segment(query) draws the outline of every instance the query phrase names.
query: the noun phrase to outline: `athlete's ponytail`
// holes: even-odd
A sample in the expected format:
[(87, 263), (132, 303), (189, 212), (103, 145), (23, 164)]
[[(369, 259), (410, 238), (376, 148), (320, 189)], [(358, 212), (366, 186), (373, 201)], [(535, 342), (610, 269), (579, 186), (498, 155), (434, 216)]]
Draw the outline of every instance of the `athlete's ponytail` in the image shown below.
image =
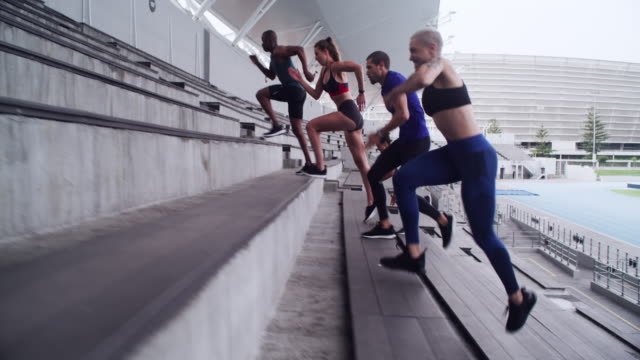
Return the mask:
[(315, 47), (321, 50), (328, 50), (329, 53), (331, 57), (334, 61), (341, 61), (341, 57), (339, 52), (332, 38), (330, 37), (326, 37), (328, 38), (318, 41), (315, 45)]

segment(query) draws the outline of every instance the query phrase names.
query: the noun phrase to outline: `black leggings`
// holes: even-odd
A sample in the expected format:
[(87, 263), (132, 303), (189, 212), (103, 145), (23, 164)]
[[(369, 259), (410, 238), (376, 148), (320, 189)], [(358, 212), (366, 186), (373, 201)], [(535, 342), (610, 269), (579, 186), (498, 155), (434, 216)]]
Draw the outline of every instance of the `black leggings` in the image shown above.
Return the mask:
[[(373, 165), (370, 169), (367, 175), (372, 191), (374, 198), (374, 203), (377, 208), (380, 220), (388, 219), (389, 215), (387, 210), (385, 190), (381, 180), (388, 172), (406, 163), (424, 153), (429, 151), (430, 145), (430, 139), (428, 136), (422, 139), (406, 143), (394, 142), (380, 154)], [(419, 203), (421, 212), (436, 220), (440, 217), (440, 212), (434, 208), (423, 198)]]
[(416, 195), (418, 202), (418, 206), (419, 212), (429, 216), (430, 217), (437, 221), (440, 215), (440, 212), (433, 207), (424, 197), (417, 195)]

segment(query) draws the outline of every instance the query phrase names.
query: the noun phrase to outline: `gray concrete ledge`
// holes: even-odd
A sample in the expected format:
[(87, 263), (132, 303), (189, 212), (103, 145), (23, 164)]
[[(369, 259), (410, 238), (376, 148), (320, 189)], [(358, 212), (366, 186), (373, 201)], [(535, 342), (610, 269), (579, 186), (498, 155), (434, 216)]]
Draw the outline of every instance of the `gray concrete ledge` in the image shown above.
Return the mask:
[(232, 186), (225, 191), (205, 195), (208, 199), (196, 205), (151, 221), (93, 237), (75, 246), (4, 269), (0, 276), (0, 354), (11, 359), (112, 359), (116, 358), (151, 359), (250, 359), (258, 352), (261, 335), (282, 292), (322, 193), (322, 182), (283, 171)]
[(0, 114), (8, 114), (73, 123), (127, 130), (133, 130), (143, 132), (188, 138), (205, 140), (228, 141), (242, 143), (251, 143), (274, 146), (278, 147), (280, 145), (255, 138), (242, 138), (194, 131), (158, 125), (147, 122), (136, 121), (93, 113), (85, 111), (54, 106), (28, 101), (0, 96)]
[(260, 141), (204, 136), (198, 137), (174, 136), (157, 133), (98, 126), (91, 124), (62, 122), (12, 115), (0, 115), (0, 158), (7, 159), (0, 174), (0, 195), (5, 205), (0, 210), (0, 240), (5, 241), (19, 241), (21, 237), (55, 230), (139, 207), (207, 192), (279, 170), (282, 166), (282, 151), (280, 147)]
[(101, 74), (91, 71), (0, 41), (0, 57), (4, 65), (0, 68), (1, 73), (6, 79), (5, 86), (0, 87), (0, 95), (31, 101), (35, 101), (55, 106), (61, 106), (100, 113), (109, 116), (116, 116), (148, 121), (193, 130), (207, 129), (207, 132), (237, 136), (240, 132), (238, 120), (186, 103), (161, 95), (140, 87), (128, 84)]
[[(4, 23), (7, 27), (20, 30), (20, 33), (15, 33), (10, 37), (7, 32), (2, 34), (6, 37), (2, 40), (18, 45), (16, 42), (20, 40), (21, 46), (34, 50), (34, 48), (41, 49), (43, 54), (71, 63), (78, 60), (73, 57), (79, 54), (87, 59), (99, 61), (105, 69), (102, 74), (107, 76), (111, 73), (116, 73), (121, 74), (125, 72), (143, 79), (160, 87), (165, 87), (177, 94), (182, 94), (194, 97), (198, 95), (175, 85), (152, 76), (142, 71), (139, 64), (121, 59), (113, 60), (104, 55), (104, 53), (98, 50), (90, 51), (76, 44), (67, 40), (61, 39), (56, 36), (52, 36), (34, 26), (17, 21), (0, 14), (0, 22)], [(69, 52), (65, 51), (63, 58), (61, 49), (65, 49), (72, 50)], [(56, 47), (48, 46), (45, 44), (55, 44)]]
[(640, 305), (632, 302), (624, 298), (617, 294), (612, 292), (605, 287), (597, 283), (592, 281), (590, 286), (591, 290), (602, 295), (603, 295), (611, 300), (627, 309), (636, 313), (640, 315)]

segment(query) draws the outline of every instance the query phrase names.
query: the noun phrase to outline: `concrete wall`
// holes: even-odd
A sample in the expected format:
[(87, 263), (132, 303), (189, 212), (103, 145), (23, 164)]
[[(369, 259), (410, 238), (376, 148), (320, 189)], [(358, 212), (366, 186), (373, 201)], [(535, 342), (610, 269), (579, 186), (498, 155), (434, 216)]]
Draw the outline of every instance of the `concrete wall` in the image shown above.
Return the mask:
[(137, 360), (180, 359), (204, 360), (209, 359), (254, 359), (259, 349), (260, 339), (283, 292), (296, 258), (302, 247), (307, 230), (322, 196), (322, 181), (316, 180), (288, 206), (278, 218), (252, 239), (250, 245), (241, 251), (223, 267), (186, 309), (163, 328), (138, 347), (128, 358)]
[(282, 149), (278, 146), (229, 142), (206, 141), (130, 131), (6, 115), (0, 115), (0, 197), (3, 203), (0, 213), (0, 236), (2, 240), (78, 224), (91, 219), (158, 202), (202, 193), (276, 171), (282, 167)]
[(592, 167), (583, 166), (575, 165), (566, 165), (566, 178), (571, 180), (592, 181), (596, 181), (596, 175)]

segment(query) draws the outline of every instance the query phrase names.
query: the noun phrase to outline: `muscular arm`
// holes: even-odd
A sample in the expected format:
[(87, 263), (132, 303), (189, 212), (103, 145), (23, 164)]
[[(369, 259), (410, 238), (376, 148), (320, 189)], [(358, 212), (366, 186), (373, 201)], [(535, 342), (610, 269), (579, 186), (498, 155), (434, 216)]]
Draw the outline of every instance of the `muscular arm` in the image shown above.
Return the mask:
[(303, 87), (307, 93), (315, 99), (319, 99), (323, 92), (322, 85), (322, 79), (324, 72), (324, 67), (317, 82), (315, 89), (311, 87), (311, 85), (304, 80), (299, 72), (293, 68), (289, 68), (288, 70), (293, 79), (299, 82)]
[(364, 146), (369, 147), (379, 143), (382, 139), (380, 133), (384, 135), (388, 135), (392, 130), (400, 126), (406, 122), (409, 118), (410, 114), (409, 113), (406, 94), (402, 94), (393, 99), (393, 106), (395, 110), (391, 120), (382, 128), (377, 132), (369, 134), (367, 138), (367, 142)]
[(395, 110), (395, 111), (391, 119), (380, 131), (385, 134), (389, 134), (392, 130), (400, 126), (406, 122), (409, 118), (410, 114), (408, 109), (407, 96), (403, 93), (395, 98), (392, 104)]
[(356, 76), (359, 91), (364, 89), (364, 80), (362, 66), (359, 64), (349, 61), (342, 61), (340, 62), (336, 62), (332, 64), (332, 68), (333, 72), (353, 72)]
[(262, 64), (255, 55), (251, 55), (250, 58), (251, 60), (265, 76), (272, 80), (276, 79), (276, 73), (273, 71), (263, 66)]
[(443, 70), (443, 65), (442, 61), (424, 64), (413, 73), (407, 80), (407, 81), (395, 88), (386, 97), (393, 100), (393, 99), (401, 94), (411, 93), (423, 88), (433, 83)]

